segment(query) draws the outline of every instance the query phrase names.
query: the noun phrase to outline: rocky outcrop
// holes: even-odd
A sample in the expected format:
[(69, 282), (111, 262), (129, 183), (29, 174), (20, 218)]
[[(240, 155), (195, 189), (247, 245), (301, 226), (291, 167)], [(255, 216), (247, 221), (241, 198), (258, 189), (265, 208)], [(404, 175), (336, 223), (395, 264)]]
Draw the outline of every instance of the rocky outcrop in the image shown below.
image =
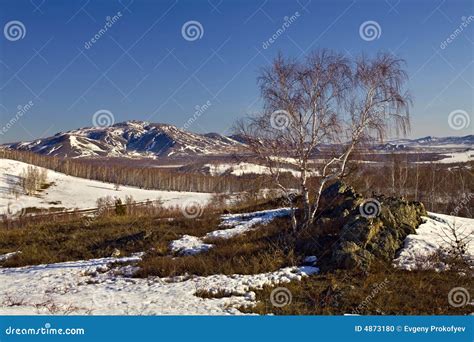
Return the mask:
[(318, 242), (321, 266), (327, 269), (335, 269), (339, 268), (348, 269), (360, 268), (364, 270), (368, 268), (374, 260), (389, 261), (393, 260), (397, 251), (402, 247), (405, 237), (409, 234), (414, 234), (422, 220), (421, 216), (426, 214), (423, 204), (419, 202), (412, 202), (399, 198), (380, 196), (375, 196), (371, 198), (366, 198), (355, 192), (353, 188), (341, 182), (336, 182), (327, 188), (323, 193), (321, 199), (320, 213), (312, 228), (312, 236)]

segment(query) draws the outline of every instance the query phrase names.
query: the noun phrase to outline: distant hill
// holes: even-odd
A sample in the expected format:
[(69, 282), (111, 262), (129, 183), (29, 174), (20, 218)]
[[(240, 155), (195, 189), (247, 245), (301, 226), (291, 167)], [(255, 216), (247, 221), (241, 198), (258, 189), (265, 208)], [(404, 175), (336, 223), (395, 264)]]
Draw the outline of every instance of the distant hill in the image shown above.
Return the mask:
[(28, 142), (21, 142), (3, 145), (7, 148), (32, 152), (44, 155), (75, 158), (84, 157), (157, 157), (228, 154), (242, 146), (240, 142), (228, 137), (213, 133), (203, 135), (189, 132), (172, 125), (139, 121), (127, 121), (107, 127), (94, 127), (84, 128), (58, 133), (53, 136)]
[[(5, 148), (32, 152), (44, 155), (73, 158), (90, 157), (145, 157), (150, 158), (171, 157), (206, 156), (226, 156), (236, 153), (244, 147), (246, 143), (245, 137), (237, 135), (227, 136), (216, 133), (199, 134), (190, 132), (168, 124), (139, 121), (127, 121), (106, 127), (94, 127), (82, 128), (58, 133), (53, 136), (28, 142), (20, 142), (2, 145)], [(461, 137), (433, 137), (429, 136), (416, 139), (400, 139), (389, 141), (385, 143), (372, 145), (371, 149), (377, 151), (396, 151), (443, 148), (473, 149), (474, 145), (474, 134)]]
[(454, 137), (434, 137), (430, 136), (414, 139), (401, 139), (393, 140), (383, 144), (377, 144), (372, 148), (376, 150), (391, 151), (396, 151), (416, 149), (429, 148), (474, 148), (474, 135), (466, 135), (468, 136)]

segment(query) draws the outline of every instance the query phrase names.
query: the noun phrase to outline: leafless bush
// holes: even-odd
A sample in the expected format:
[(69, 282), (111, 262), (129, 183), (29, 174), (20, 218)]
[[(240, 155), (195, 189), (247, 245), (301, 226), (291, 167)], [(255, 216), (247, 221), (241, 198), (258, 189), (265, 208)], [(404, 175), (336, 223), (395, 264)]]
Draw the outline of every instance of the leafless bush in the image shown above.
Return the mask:
[(441, 228), (439, 235), (445, 243), (445, 247), (441, 250), (447, 257), (451, 264), (456, 265), (463, 264), (472, 266), (472, 257), (469, 253), (469, 246), (472, 241), (472, 236), (468, 230), (468, 227), (460, 226), (455, 223), (452, 224), (447, 222), (445, 227)]
[(107, 216), (110, 214), (115, 202), (114, 198), (111, 196), (104, 196), (106, 197), (101, 197), (96, 200), (97, 212), (96, 216)]
[(45, 309), (49, 314), (56, 315), (68, 315), (79, 312), (79, 311), (84, 310), (80, 308), (71, 304), (67, 304), (61, 305), (62, 304), (57, 304), (53, 299), (49, 298), (43, 302), (35, 304), (34, 306), (39, 314), (41, 314)]
[(25, 304), (25, 300), (22, 298), (17, 298), (10, 294), (6, 294), (4, 297), (4, 299), (2, 302), (2, 306), (9, 307), (20, 306), (24, 306)]

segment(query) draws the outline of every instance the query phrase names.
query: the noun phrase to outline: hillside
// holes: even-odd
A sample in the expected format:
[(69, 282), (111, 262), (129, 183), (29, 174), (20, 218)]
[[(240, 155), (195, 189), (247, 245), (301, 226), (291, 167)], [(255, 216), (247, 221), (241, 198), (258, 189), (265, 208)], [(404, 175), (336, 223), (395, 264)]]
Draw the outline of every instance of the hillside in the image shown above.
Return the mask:
[(120, 186), (117, 191), (114, 184), (85, 179), (66, 175), (61, 173), (48, 170), (48, 182), (51, 186), (34, 196), (29, 196), (22, 194), (17, 197), (10, 191), (18, 182), (19, 177), (23, 170), (27, 168), (29, 164), (17, 161), (6, 159), (0, 159), (0, 190), (2, 194), (0, 197), (0, 215), (5, 214), (10, 206), (10, 211), (19, 211), (28, 208), (48, 208), (52, 207), (70, 209), (83, 209), (96, 207), (96, 200), (100, 197), (110, 196), (125, 199), (126, 195), (131, 196), (137, 201), (152, 200), (162, 200), (165, 206), (183, 205), (189, 201), (194, 200), (204, 204), (209, 200), (211, 194), (201, 193), (170, 191), (148, 190), (127, 186)]

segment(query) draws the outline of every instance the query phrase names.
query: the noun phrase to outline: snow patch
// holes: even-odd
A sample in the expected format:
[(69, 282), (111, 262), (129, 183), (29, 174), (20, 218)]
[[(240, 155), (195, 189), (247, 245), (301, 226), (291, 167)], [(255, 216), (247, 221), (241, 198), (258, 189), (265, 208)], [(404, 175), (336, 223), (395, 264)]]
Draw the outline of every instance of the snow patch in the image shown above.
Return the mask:
[[(243, 162), (238, 163), (229, 163), (209, 164), (205, 164), (204, 167), (209, 169), (209, 173), (212, 175), (221, 175), (225, 173), (228, 173), (233, 175), (240, 176), (247, 174), (271, 174), (271, 169), (267, 166), (261, 165), (253, 163)], [(284, 173), (291, 173), (295, 177), (300, 177), (300, 172), (291, 168), (279, 167), (281, 168), (277, 168), (279, 172)]]
[[(445, 215), (441, 214), (429, 213), (429, 217), (423, 217), (426, 221), (420, 225), (416, 231), (418, 234), (411, 234), (406, 237), (403, 248), (401, 250), (398, 257), (394, 261), (394, 266), (408, 270), (436, 268), (440, 270), (444, 269), (442, 264), (440, 269), (440, 265), (436, 266), (428, 262), (428, 258), (442, 249), (448, 247), (449, 231), (450, 227), (454, 227), (459, 235), (470, 237), (474, 236), (474, 219)], [(470, 257), (474, 257), (474, 242), (472, 238), (467, 247), (467, 252)]]
[(317, 260), (318, 260), (316, 256), (307, 256), (303, 261), (303, 263), (308, 264), (312, 264), (312, 265), (316, 264)]
[(6, 261), (7, 260), (21, 253), (21, 251), (15, 251), (17, 252), (13, 252), (0, 255), (0, 262)]
[(252, 230), (255, 225), (259, 225), (266, 224), (276, 218), (279, 217), (289, 216), (291, 209), (289, 208), (279, 208), (281, 209), (265, 210), (251, 213), (237, 214), (228, 214), (222, 216), (223, 220), (221, 227), (230, 227), (230, 228), (213, 231), (205, 235), (205, 238), (215, 238), (228, 239), (246, 232)]
[(215, 245), (205, 243), (204, 240), (216, 238), (221, 239), (228, 239), (246, 232), (253, 229), (255, 225), (265, 224), (278, 217), (287, 216), (290, 212), (290, 208), (282, 208), (280, 209), (266, 210), (249, 213), (239, 214), (232, 214), (222, 215), (223, 221), (220, 226), (223, 227), (232, 227), (230, 228), (212, 231), (201, 238), (184, 234), (180, 239), (172, 241), (170, 244), (171, 251), (183, 255), (194, 255), (208, 250)]
[[(151, 277), (146, 279), (125, 277), (118, 269), (109, 269), (112, 262), (128, 262), (140, 260), (138, 255), (127, 258), (107, 258), (16, 268), (0, 269), (0, 315), (65, 314), (124, 315), (211, 315), (243, 314), (236, 308), (242, 306), (256, 305), (255, 294), (251, 290), (260, 289), (266, 285), (275, 285), (297, 280), (318, 272), (318, 268), (306, 266), (284, 268), (273, 272), (251, 275), (214, 275), (206, 277), (181, 277), (167, 278)], [(229, 297), (204, 299), (195, 295), (197, 291), (205, 291), (211, 293), (227, 293)], [(57, 311), (52, 312), (43, 303), (53, 303)], [(13, 299), (16, 305), (7, 305)]]
[(170, 250), (175, 253), (183, 255), (194, 255), (203, 252), (207, 251), (215, 245), (204, 243), (202, 239), (194, 236), (188, 235), (183, 235), (180, 239), (172, 241), (170, 244)]
[(434, 163), (437, 164), (443, 164), (462, 163), (466, 163), (474, 160), (474, 151), (468, 151), (464, 152), (443, 153), (444, 158), (441, 159), (436, 161), (425, 161), (419, 163), (428, 164)]

